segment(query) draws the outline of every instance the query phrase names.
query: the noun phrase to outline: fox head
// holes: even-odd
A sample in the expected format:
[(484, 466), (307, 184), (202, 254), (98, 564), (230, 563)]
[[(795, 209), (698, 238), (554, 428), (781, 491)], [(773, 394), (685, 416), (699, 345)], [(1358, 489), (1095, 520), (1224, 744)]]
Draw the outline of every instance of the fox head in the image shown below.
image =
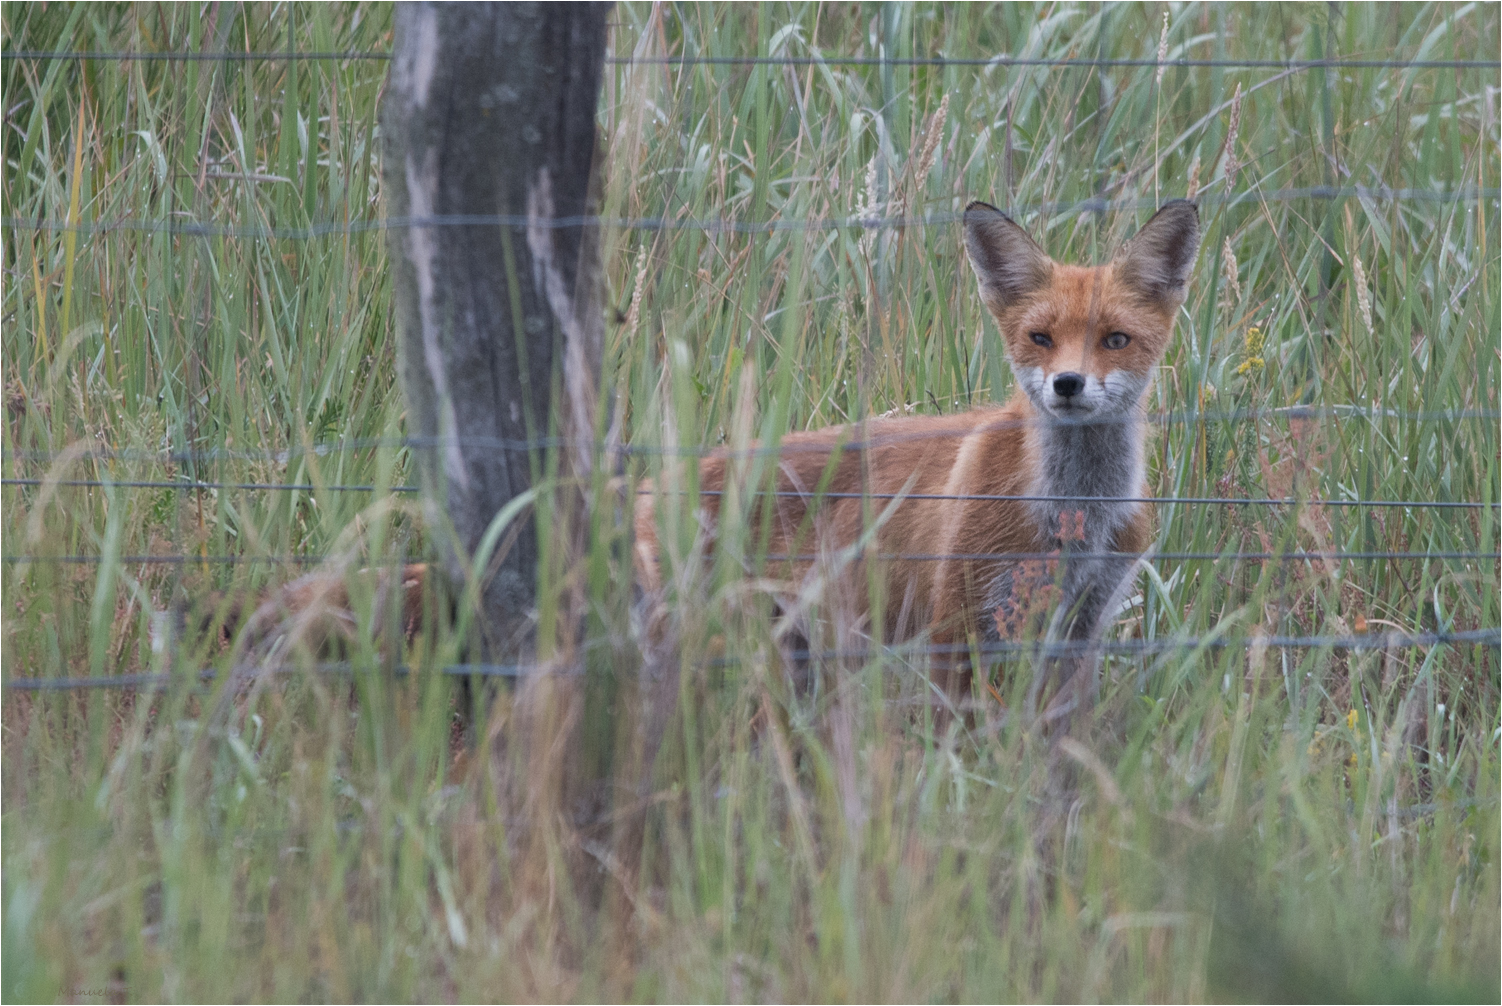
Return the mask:
[(1039, 413), (1065, 420), (1087, 421), (1125, 414), (1138, 406), (1168, 345), (1199, 244), (1198, 214), (1194, 203), (1179, 199), (1165, 204), (1107, 264), (1090, 268), (1056, 263), (1013, 221), (988, 203), (971, 202), (964, 213), (966, 247), (984, 302), (997, 321), (1014, 374)]

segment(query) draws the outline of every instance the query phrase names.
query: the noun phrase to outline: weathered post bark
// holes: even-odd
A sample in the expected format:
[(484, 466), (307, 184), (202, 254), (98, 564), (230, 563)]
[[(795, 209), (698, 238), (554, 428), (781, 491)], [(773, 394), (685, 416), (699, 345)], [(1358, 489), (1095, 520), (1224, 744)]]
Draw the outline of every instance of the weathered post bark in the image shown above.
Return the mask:
[[(382, 111), (384, 193), (393, 223), (389, 238), (400, 343), (399, 368), (432, 531), (440, 540), (447, 527), (450, 571), (460, 575), (503, 506), (533, 488), (545, 451), (526, 446), (562, 436), (561, 477), (584, 476), (589, 472), (602, 346), (598, 228), (579, 219), (591, 215), (597, 108), (605, 52), (607, 4), (409, 4), (397, 6), (392, 70)], [(500, 545), (483, 598), (482, 626), (488, 659), (524, 658), (551, 645), (533, 637), (530, 619), (538, 577), (539, 545), (533, 507), (523, 514)]]

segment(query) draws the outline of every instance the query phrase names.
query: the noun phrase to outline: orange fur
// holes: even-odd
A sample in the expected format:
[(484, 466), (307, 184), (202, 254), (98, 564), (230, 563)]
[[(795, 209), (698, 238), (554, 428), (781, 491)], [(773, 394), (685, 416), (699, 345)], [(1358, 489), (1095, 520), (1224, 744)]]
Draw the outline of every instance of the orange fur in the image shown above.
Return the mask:
[[(983, 299), (1000, 329), (1020, 388), (1006, 404), (947, 416), (881, 419), (785, 436), (776, 450), (775, 496), (755, 494), (746, 515), (749, 527), (769, 529), (765, 540), (753, 542), (771, 557), (767, 572), (792, 585), (808, 577), (818, 556), (854, 545), (879, 514), (873, 542), (886, 601), (884, 623), (872, 632), (892, 642), (928, 633), (935, 643), (960, 642), (979, 634), (1020, 635), (1044, 603), (1065, 606), (1095, 590), (1092, 613), (1067, 626), (1070, 636), (1083, 639), (1098, 631), (1126, 567), (1068, 559), (1087, 571), (1072, 584), (1060, 573), (1068, 547), (1137, 556), (1148, 548), (1153, 531), (1150, 506), (1107, 499), (1143, 496), (1141, 407), (1151, 374), (1167, 348), (1198, 242), (1197, 213), (1181, 201), (1162, 209), (1110, 263), (1090, 268), (1053, 263), (1015, 223), (985, 204), (971, 204), (966, 213), (966, 244)], [(313, 573), (272, 593), (251, 615), (252, 638), (286, 630), (315, 649), (353, 638), (353, 616), (343, 576)], [(656, 501), (649, 482), (637, 498), (634, 515), (636, 577), (649, 598), (663, 595)], [(721, 491), (761, 489), (736, 483), (753, 467), (722, 449), (701, 460), (699, 513), (711, 531), (721, 515)], [(402, 628), (410, 636), (420, 617), (426, 565), (405, 566), (400, 577)], [(844, 581), (866, 617), (869, 574), (862, 555), (845, 566)], [(376, 574), (377, 618), (395, 615), (390, 573)], [(1094, 467), (1125, 474), (1111, 491), (1087, 492)], [(1048, 389), (1073, 376), (1081, 380), (1079, 396), (1062, 400)], [(1055, 501), (953, 498), (954, 496), (1063, 496)], [(1092, 394), (1116, 398), (1097, 412), (1080, 411)], [(981, 559), (964, 556), (1039, 552), (1048, 558)]]
[[(350, 573), (312, 572), (293, 580), (264, 595), (247, 615), (240, 601), (217, 599), (208, 606), (200, 625), (203, 629), (216, 628), (227, 643), (244, 627), (245, 645), (252, 650), (278, 639), (311, 653), (325, 654), (354, 642), (357, 637), (356, 615), (349, 591), (353, 583), (374, 595), (375, 638), (380, 640), (395, 615), (402, 635), (411, 640), (421, 623), (427, 563), (410, 563), (401, 567), (397, 578), (391, 569), (362, 569)], [(399, 601), (392, 596), (399, 590)]]
[[(803, 580), (814, 564), (806, 556), (853, 545), (891, 500), (847, 497), (815, 500), (822, 478), (826, 494), (1010, 496), (1037, 494), (1039, 486), (1087, 461), (1051, 444), (1049, 426), (1070, 411), (1020, 387), (1007, 404), (948, 416), (876, 419), (857, 425), (788, 434), (777, 451), (776, 497), (760, 496), (761, 504), (773, 506), (765, 548), (767, 555), (802, 556), (769, 563), (769, 573), (793, 584)], [(1140, 412), (1148, 381), (1168, 344), (1197, 242), (1197, 215), (1181, 202), (1155, 217), (1112, 263), (1090, 268), (1052, 263), (1009, 219), (980, 203), (967, 210), (967, 241), (984, 300), (1001, 330), (1014, 370), (1046, 385), (1063, 374), (1092, 378), (1104, 394), (1113, 380), (1126, 389), (1121, 422), (1131, 424), (1126, 443), (1140, 456), (1143, 436)], [(1085, 509), (1007, 500), (911, 499), (897, 504), (875, 532), (877, 553), (962, 556), (983, 553), (1050, 553), (1085, 533)], [(990, 622), (1005, 632), (1006, 621), (987, 593), (1001, 570), (1018, 590), (1017, 576), (1029, 573), (1021, 561), (880, 559), (887, 604), (883, 633), (890, 642), (929, 632), (935, 642), (960, 641)], [(638, 579), (650, 594), (663, 589), (655, 500), (649, 484), (634, 509)], [(1117, 509), (1092, 511), (1092, 520), (1117, 519), (1103, 546), (1114, 552), (1141, 554), (1152, 539), (1152, 513), (1147, 505), (1120, 504)], [(720, 450), (701, 460), (702, 518), (711, 530), (720, 516), (720, 491), (749, 465), (733, 463), (732, 455)], [(861, 598), (869, 571), (856, 560), (845, 577)], [(1123, 496), (1145, 496), (1139, 464)], [(762, 527), (763, 511), (751, 508), (748, 526)], [(1124, 346), (1115, 346), (1116, 332), (1130, 336)]]

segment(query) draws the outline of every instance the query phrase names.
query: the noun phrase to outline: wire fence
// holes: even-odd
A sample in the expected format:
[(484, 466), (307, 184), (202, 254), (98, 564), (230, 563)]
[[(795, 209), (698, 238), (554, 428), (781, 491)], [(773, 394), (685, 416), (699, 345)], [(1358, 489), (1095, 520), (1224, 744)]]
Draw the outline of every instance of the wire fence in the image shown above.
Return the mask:
[[(1083, 496), (1028, 494), (997, 494), (870, 492), (809, 492), (797, 490), (749, 490), (744, 495), (786, 497), (808, 499), (847, 499), (905, 501), (1003, 502), (1098, 503), (1178, 504), (1233, 506), (1299, 506), (1353, 508), (1461, 509), (1465, 510), (1502, 507), (1502, 503), (1462, 501), (1410, 500), (1322, 499), (1291, 497), (1281, 498), (1158, 496)], [(723, 496), (728, 490), (699, 490), (698, 495)]]
[[(305, 240), (416, 228), (497, 227), (560, 229), (595, 227), (632, 231), (692, 231), (752, 235), (785, 232), (903, 229), (954, 224), (964, 220), (963, 209), (915, 215), (890, 216), (870, 215), (748, 221), (731, 218), (615, 217), (580, 215), (545, 218), (514, 214), (451, 214), (317, 222), (303, 226), (225, 225), (183, 220), (147, 220), (129, 217), (100, 221), (78, 221), (10, 216), (0, 217), (0, 222), (8, 229), (75, 233), (87, 235), (125, 232), (255, 240)], [(1304, 201), (1422, 202), (1446, 204), (1502, 200), (1502, 187), (1476, 187), (1442, 190), (1353, 185), (1349, 186), (1317, 186), (1262, 190), (1254, 188), (1234, 193), (1202, 191), (1195, 196), (1196, 205), (1211, 206)], [(1076, 200), (1007, 205), (1001, 207), (1006, 213), (1024, 218), (1039, 215), (1051, 217), (1130, 210), (1155, 210), (1160, 203), (1149, 196), (1114, 198), (1094, 197)]]
[[(743, 495), (801, 499), (814, 502), (853, 500), (916, 502), (1127, 503), (1166, 505), (1351, 508), (1472, 511), (1502, 507), (1500, 502), (1402, 499), (1323, 499), (1307, 497), (1083, 496), (1012, 494), (751, 490)], [(429, 448), (454, 444), (500, 450), (536, 450), (579, 445), (561, 437), (519, 441), (486, 438), (374, 438), (282, 451), (127, 452), (116, 449), (90, 449), (84, 452), (9, 450), (3, 454), (8, 461), (109, 460), (131, 459), (153, 463), (259, 459), (286, 463), (299, 454), (329, 455), (367, 447)], [(197, 480), (70, 479), (37, 477), (0, 478), (0, 486), (189, 491), (412, 493), (421, 491), (417, 486), (304, 482), (282, 483)], [(1149, 418), (1161, 424), (1259, 419), (1388, 418), (1422, 421), (1497, 420), (1499, 410), (1405, 411), (1352, 406), (1298, 407), (1218, 413), (1165, 413)], [(1431, 559), (1472, 561), (1497, 558), (1497, 553), (1478, 551), (1426, 552), (1340, 550), (1319, 552), (1208, 552), (1158, 553), (1157, 558), (1166, 561), (1357, 561)], [(133, 555), (114, 559), (126, 565), (319, 564), (330, 556)], [(595, 449), (631, 453), (730, 457), (795, 453), (801, 445), (787, 444), (732, 451), (711, 448), (661, 449), (596, 443)], [(1057, 557), (1053, 554), (1008, 553), (921, 554), (890, 553), (881, 558), (917, 561), (1022, 561)], [(0, 555), (1, 564), (98, 564), (108, 558), (101, 555)], [(954, 437), (954, 432), (891, 434), (843, 444), (844, 451), (887, 446), (920, 437)], [(1018, 424), (1037, 425), (1037, 419), (988, 423), (997, 429)], [(767, 557), (780, 561), (815, 561), (816, 555)], [(726, 489), (700, 489), (699, 497), (723, 497)], [(638, 494), (690, 492), (640, 487)], [(828, 452), (835, 445), (821, 444), (800, 448)]]
[[(930, 553), (876, 552), (874, 558), (885, 561), (1055, 561), (1063, 565), (1071, 561), (1132, 559), (1186, 561), (1260, 561), (1309, 562), (1321, 560), (1387, 560), (1394, 559), (1455, 560), (1502, 559), (1502, 551), (1351, 551), (1329, 550), (1257, 551), (1166, 551), (1138, 554), (1110, 551), (1054, 551), (1046, 552), (1000, 552)], [(768, 554), (765, 559), (776, 562), (811, 562), (829, 559), (831, 555), (822, 553)]]
[[(709, 233), (763, 234), (786, 231), (901, 229), (952, 224), (964, 218), (958, 210), (911, 216), (872, 215), (755, 221), (661, 217), (611, 218), (589, 215), (540, 219), (508, 214), (410, 216), (360, 220), (321, 221), (295, 227), (222, 225), (191, 220), (145, 220), (127, 217), (103, 222), (5, 216), (0, 221), (6, 228), (89, 234), (131, 231), (214, 238), (229, 237), (256, 240), (300, 240), (409, 228), (493, 226), (563, 228), (590, 226), (646, 231), (694, 230)], [(1280, 59), (1027, 57), (1002, 54), (978, 57), (909, 57), (824, 55), (817, 53), (804, 56), (729, 56), (677, 55), (606, 57), (609, 65), (714, 66), (788, 66), (1036, 68), (1114, 68), (1275, 70), (1285, 74), (1317, 69), (1354, 69), (1457, 70), (1502, 68), (1498, 60), (1359, 58)], [(1205, 205), (1323, 200), (1473, 202), (1502, 199), (1502, 189), (1478, 186), (1449, 191), (1353, 185), (1199, 193), (1197, 201)], [(389, 51), (172, 52), (50, 51), (29, 49), (0, 52), (0, 60), (208, 62), (390, 60)], [(1017, 216), (1104, 213), (1113, 210), (1155, 208), (1155, 201), (1144, 197), (1113, 199), (1095, 197), (1079, 200), (1003, 207)]]
[[(749, 496), (803, 499), (817, 502), (831, 500), (997, 502), (1117, 503), (1176, 504), (1232, 506), (1296, 506), (1353, 508), (1454, 509), (1470, 510), (1502, 507), (1502, 502), (1430, 500), (1334, 499), (1299, 497), (1090, 496), (1034, 494), (924, 493), (912, 492), (771, 490), (665, 490), (638, 488), (637, 495), (669, 494), (720, 497), (730, 494)], [(289, 484), (261, 483), (80, 480), (52, 480), (28, 478), (0, 478), (0, 486), (38, 486), (49, 485), (100, 488), (154, 488), (174, 490), (319, 491), (346, 491), (410, 493), (420, 491), (419, 487), (400, 486)]]
[[(939, 656), (979, 661), (981, 668), (1016, 659), (1046, 660), (1093, 653), (1128, 656), (1156, 656), (1170, 653), (1262, 648), (1282, 650), (1393, 651), (1451, 645), (1502, 648), (1502, 629), (1478, 629), (1437, 632), (1294, 636), (1258, 635), (1233, 639), (1221, 636), (1105, 641), (990, 642), (972, 646), (966, 644), (878, 647), (822, 650), (793, 650), (782, 655), (789, 663), (808, 664), (886, 659), (906, 662)], [(146, 673), (60, 678), (10, 678), (3, 683), (7, 690), (26, 692), (53, 692), (101, 688), (159, 692), (181, 684), (211, 685), (222, 678), (217, 670), (205, 669), (187, 673)], [(578, 667), (546, 670), (526, 664), (447, 664), (435, 670), (446, 677), (519, 679), (541, 673), (581, 674)], [(317, 674), (347, 676), (363, 672), (351, 662), (322, 662), (307, 668)], [(405, 677), (423, 670), (403, 663), (386, 667), (370, 666), (367, 672)], [(747, 664), (751, 658), (726, 656), (706, 662), (706, 666), (723, 668)], [(263, 674), (242, 672), (229, 677), (247, 682)], [(274, 668), (273, 673), (284, 675), (304, 670), (295, 666)]]
[[(103, 222), (6, 216), (0, 219), (5, 228), (88, 234), (133, 231), (205, 237), (232, 237), (256, 240), (301, 240), (407, 228), (496, 226), (565, 228), (594, 226), (643, 231), (692, 230), (714, 233), (760, 234), (792, 230), (893, 229), (951, 224), (963, 219), (963, 212), (953, 211), (911, 216), (859, 216), (755, 221), (661, 217), (611, 218), (589, 215), (540, 220), (517, 214), (451, 215), (324, 221), (297, 227), (223, 225), (190, 220), (145, 220), (127, 217)], [(906, 57), (813, 54), (806, 55), (718, 56), (683, 54), (605, 57), (609, 65), (714, 66), (787, 66), (1036, 68), (1115, 68), (1276, 70), (1284, 74), (1317, 69), (1353, 69), (1456, 70), (1502, 68), (1502, 61), (1479, 59), (1414, 59), (1343, 57), (1300, 59), (1041, 57), (1007, 55)], [(272, 62), (390, 60), (389, 51), (361, 50), (319, 51), (110, 51), (17, 49), (0, 52), (0, 60), (21, 61)], [(1197, 199), (1206, 205), (1308, 200), (1471, 202), (1502, 199), (1502, 188), (1478, 187), (1446, 191), (1353, 185), (1309, 187), (1235, 193), (1203, 192)], [(1005, 207), (1017, 215), (1099, 213), (1122, 209), (1154, 208), (1155, 202), (1144, 197), (1116, 199), (1094, 197), (1081, 200)]]
[[(876, 230), (944, 226), (963, 221), (962, 210), (918, 214), (772, 219), (571, 216), (543, 220), (519, 215), (453, 215), (317, 221), (301, 226), (246, 226), (179, 219), (120, 218), (92, 221), (0, 216), (4, 228), (89, 235), (131, 232), (255, 240), (303, 240), (414, 228), (467, 227), (595, 227), (639, 231), (697, 231), (709, 234), (766, 234), (790, 231)], [(677, 67), (935, 67), (1082, 69), (1226, 69), (1291, 73), (1318, 70), (1502, 70), (1499, 60), (1362, 58), (1305, 59), (961, 57), (897, 58), (814, 54), (799, 56), (608, 56), (607, 64)], [(977, 648), (930, 646), (791, 652), (785, 656), (795, 662), (955, 656), (992, 660), (1060, 657), (1084, 651), (1138, 656), (1259, 646), (1281, 649), (1389, 650), (1450, 645), (1502, 646), (1497, 628), (1460, 631), (1323, 636), (1197, 637), (1106, 642), (988, 643)], [(354, 439), (277, 451), (183, 450), (3, 451), (6, 461), (127, 461), (189, 465), (226, 460), (261, 460), (286, 464), (303, 456), (320, 457), (361, 449), (422, 449), (459, 443), (475, 450), (532, 451), (580, 445), (557, 438), (526, 441), (464, 438)], [(765, 490), (745, 494), (822, 500), (1106, 503), (1479, 510), (1498, 508), (1496, 501), (1194, 497), (1182, 496), (1096, 497)], [(1199, 192), (1198, 203), (1221, 206), (1306, 201), (1406, 202), (1442, 205), (1502, 201), (1498, 187), (1463, 187), (1449, 190), (1329, 185), (1236, 192)], [(1345, 406), (1294, 406), (1280, 409), (1165, 413), (1130, 419), (1164, 425), (1332, 418), (1431, 422), (1496, 421), (1502, 413), (1494, 409), (1411, 411)], [(0, 61), (222, 62), (226, 63), (388, 61), (389, 51), (166, 52), (9, 50), (0, 53)], [(258, 492), (415, 493), (416, 486), (303, 482), (287, 483), (187, 480), (60, 479), (15, 477), (0, 479), (5, 487)], [(1146, 557), (1153, 561), (1498, 561), (1497, 551), (1266, 551), (1162, 551)], [(316, 565), (349, 558), (330, 555), (3, 555), (3, 564), (237, 565)], [(216, 670), (189, 674), (126, 674), (87, 678), (14, 678), (3, 683), (11, 691), (51, 691), (96, 688), (162, 690), (186, 680), (207, 686), (220, 679)], [(931, 553), (876, 552), (877, 559), (910, 561), (1058, 561), (1139, 558), (1116, 552), (1021, 552)], [(1148, 197), (1092, 198), (1005, 206), (1014, 216), (1063, 215), (1156, 208)], [(624, 456), (751, 457), (797, 451), (796, 445), (760, 446), (743, 449), (595, 445), (595, 449)], [(533, 670), (520, 665), (454, 664), (439, 669), (445, 676), (516, 679)], [(947, 433), (920, 433), (842, 445), (847, 451)], [(814, 562), (828, 555), (768, 554), (768, 562)], [(355, 674), (349, 663), (320, 663), (313, 669), (324, 674)], [(404, 676), (414, 669), (398, 664), (386, 670)], [(701, 490), (700, 496), (720, 497), (722, 490)], [(715, 664), (740, 663), (741, 658), (723, 658)]]
[[(818, 501), (845, 499), (919, 501), (1057, 502), (1067, 504), (1126, 502), (1158, 504), (1371, 507), (1474, 510), (1502, 505), (1475, 501), (1423, 500), (1327, 500), (1304, 498), (1238, 498), (1178, 496), (1092, 497), (1016, 494), (824, 492), (765, 490), (746, 493)], [(1482, 550), (1295, 550), (1275, 551), (1159, 551), (1147, 557), (1149, 561), (1273, 562), (1290, 563), (1325, 561), (1498, 561), (1502, 553)], [(288, 555), (199, 554), (91, 555), (3, 555), (0, 562), (9, 565), (91, 565), (111, 561), (124, 566), (255, 565), (318, 565), (330, 562), (349, 563), (349, 555), (314, 554)], [(297, 483), (212, 482), (199, 481), (8, 478), (0, 481), (5, 486), (39, 487), (43, 485), (101, 488), (194, 490), (415, 492), (418, 487)], [(1115, 560), (1135, 559), (1139, 556), (1116, 552), (1008, 552), (918, 553), (876, 551), (873, 558), (884, 561), (973, 561), (996, 562)], [(1298, 407), (1289, 411), (1266, 410), (1261, 414), (1297, 418), (1350, 413)], [(831, 557), (822, 553), (772, 554), (762, 557), (769, 562), (814, 562)], [(1495, 418), (1496, 410), (1475, 410), (1462, 413), (1412, 413), (1425, 418)], [(556, 439), (507, 446), (533, 449), (565, 443)], [(414, 446), (413, 440), (374, 442), (384, 446)], [(55, 458), (59, 452), (12, 453)], [(717, 497), (725, 491), (705, 489), (699, 495)], [(328, 450), (348, 449), (351, 444), (321, 445)], [(158, 453), (145, 453), (143, 460), (163, 460)], [(394, 566), (402, 563), (388, 562), (366, 566)], [(111, 451), (99, 456), (114, 458), (120, 453)], [(646, 495), (655, 491), (645, 487), (637, 491)], [(433, 446), (424, 438), (418, 446)]]
[[(1272, 561), (1277, 562), (1423, 560), (1467, 561), (1502, 559), (1502, 552), (1469, 550), (1449, 551), (1354, 551), (1332, 550), (1255, 551), (1165, 551), (1142, 554), (1106, 551), (1079, 551), (1065, 552), (1057, 551), (938, 553), (875, 552), (870, 557), (882, 561), (1059, 561), (1061, 565), (1073, 561), (1097, 560), (1198, 561)], [(220, 554), (62, 555), (0, 555), (0, 563), (15, 565), (94, 565), (109, 561), (122, 565), (191, 565), (200, 563), (218, 565), (319, 565), (325, 563), (348, 563), (347, 554), (324, 553), (291, 555)], [(831, 559), (833, 553), (770, 554), (761, 557), (770, 562), (814, 562)], [(362, 569), (404, 566), (401, 560), (366, 563)], [(865, 559), (866, 553), (859, 551), (850, 554)]]
[(131, 480), (74, 479), (0, 478), (0, 486), (43, 486), (125, 489), (148, 489), (191, 490), (283, 491), (322, 492), (374, 492), (413, 493), (419, 491), (419, 487), (403, 485), (381, 486), (370, 484), (259, 483), (245, 482)]
[[(526, 452), (564, 447), (585, 447), (597, 453), (644, 457), (717, 457), (735, 459), (829, 450), (828, 445), (803, 446), (795, 442), (735, 448), (722, 445), (675, 447), (581, 441), (575, 438), (543, 437), (528, 439), (459, 436), (346, 438), (336, 442), (286, 448), (253, 450), (225, 448), (150, 450), (76, 446), (62, 449), (6, 448), (0, 451), (0, 459), (42, 462), (69, 461), (119, 461), (183, 465), (230, 460), (286, 464), (304, 457), (327, 457), (362, 450), (432, 449), (458, 447), (492, 451)], [(1253, 409), (1162, 412), (1090, 419), (1089, 425), (1144, 424), (1165, 427), (1201, 424), (1335, 419), (1376, 421), (1389, 419), (1416, 423), (1490, 421), (1502, 420), (1502, 410), (1482, 408), (1439, 410), (1407, 410), (1353, 405), (1318, 406), (1300, 405)], [(930, 439), (954, 438), (955, 432), (944, 429), (897, 432), (880, 427), (887, 420), (909, 418), (913, 413), (880, 415), (846, 424), (852, 431), (867, 423), (869, 440), (851, 440), (841, 445), (841, 450), (854, 451)], [(1081, 425), (1079, 421), (1039, 418), (988, 418), (984, 424), (987, 431)]]
[[(913, 57), (826, 55), (817, 53), (803, 56), (606, 55), (606, 65), (731, 66), (975, 67), (1116, 68), (1194, 68), (1298, 71), (1317, 69), (1498, 69), (1502, 63), (1496, 60), (1452, 59), (1411, 59), (1340, 57), (1300, 59), (1077, 57), (1032, 57), (1001, 54), (975, 57)], [(374, 50), (302, 51), (227, 51), (205, 52), (179, 51), (135, 51), (43, 50), (27, 49), (0, 52), (0, 59), (33, 61), (210, 62), (390, 61), (391, 52)]]
[(298, 555), (210, 554), (154, 554), (110, 556), (95, 554), (65, 555), (41, 555), (0, 555), (0, 562), (9, 565), (96, 565), (108, 560), (124, 565), (190, 565), (194, 564), (231, 565), (317, 565), (339, 558), (328, 554)]

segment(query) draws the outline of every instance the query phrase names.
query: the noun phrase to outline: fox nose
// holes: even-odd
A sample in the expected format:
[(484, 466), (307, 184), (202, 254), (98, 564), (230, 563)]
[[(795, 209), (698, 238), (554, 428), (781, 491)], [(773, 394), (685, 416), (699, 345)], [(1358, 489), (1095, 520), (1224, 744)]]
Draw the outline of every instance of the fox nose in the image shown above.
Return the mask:
[(1080, 393), (1085, 388), (1085, 380), (1081, 374), (1070, 372), (1057, 375), (1054, 379), (1053, 386), (1055, 393), (1064, 398), (1070, 398)]

